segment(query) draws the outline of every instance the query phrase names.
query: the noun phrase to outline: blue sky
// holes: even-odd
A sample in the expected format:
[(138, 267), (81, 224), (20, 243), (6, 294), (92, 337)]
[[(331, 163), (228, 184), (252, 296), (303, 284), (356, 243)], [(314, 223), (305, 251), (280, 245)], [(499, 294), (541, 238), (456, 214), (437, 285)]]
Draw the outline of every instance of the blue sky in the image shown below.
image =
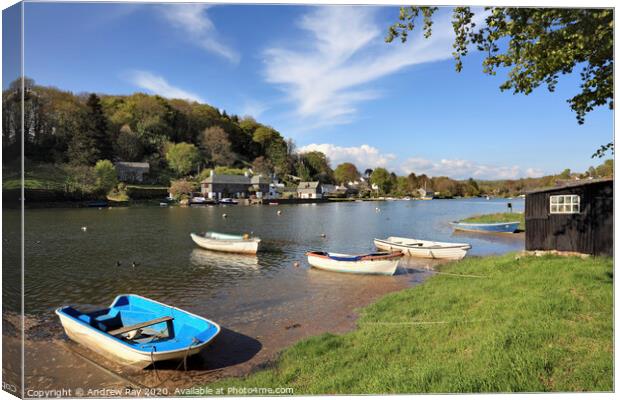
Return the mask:
[(128, 94), (138, 91), (198, 100), (239, 115), (249, 115), (278, 129), (285, 137), (292, 137), (300, 150), (322, 149), (331, 159), (333, 166), (342, 161), (354, 161), (360, 168), (384, 166), (400, 174), (411, 172), (485, 179), (536, 176), (569, 168), (578, 172), (597, 162), (589, 157), (600, 145), (613, 139), (613, 112), (602, 107), (587, 115), (585, 125), (579, 125), (565, 100), (579, 91), (579, 73), (562, 77), (555, 94), (541, 87), (528, 97), (498, 90), (504, 74), (492, 77), (482, 73), (480, 53), (473, 53), (465, 59), (464, 71), (456, 74), (451, 56), (452, 33), (446, 9), (437, 15), (431, 40), (411, 36), (408, 44), (382, 42), (387, 28), (398, 16), (398, 7), (208, 6), (197, 4), (97, 4), (25, 3), (25, 73), (39, 83), (77, 92)]

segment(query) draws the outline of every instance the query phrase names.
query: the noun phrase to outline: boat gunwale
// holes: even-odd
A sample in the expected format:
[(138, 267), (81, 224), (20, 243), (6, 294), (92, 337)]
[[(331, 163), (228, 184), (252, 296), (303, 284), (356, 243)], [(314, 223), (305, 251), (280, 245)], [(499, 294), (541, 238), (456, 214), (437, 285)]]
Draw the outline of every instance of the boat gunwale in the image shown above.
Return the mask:
[(70, 315), (62, 310), (71, 306), (64, 306), (58, 307), (54, 313), (60, 317), (67, 317), (72, 321), (77, 323), (100, 335), (106, 339), (110, 339), (117, 343), (121, 344), (130, 349), (134, 352), (143, 355), (148, 355), (152, 354), (163, 355), (182, 351), (186, 351), (190, 348), (195, 349), (200, 349), (207, 345), (217, 337), (221, 331), (220, 325), (209, 319), (179, 308), (142, 296), (135, 294), (120, 294), (115, 297), (110, 306), (111, 309), (120, 297), (125, 296), (130, 296), (142, 298), (142, 299), (153, 302), (172, 309), (201, 319), (211, 324), (216, 327), (216, 332), (207, 340), (199, 345), (193, 346), (191, 344), (178, 349), (159, 351), (146, 351), (137, 349), (129, 344), (128, 342), (121, 339), (106, 332), (102, 331), (83, 321)]
[[(404, 247), (414, 249), (426, 249), (430, 250), (451, 249), (459, 249), (468, 250), (472, 248), (471, 244), (466, 243), (456, 244), (449, 246), (432, 247), (430, 246), (405, 244), (389, 241), (385, 239), (381, 239), (375, 238), (374, 240), (375, 242), (384, 243), (390, 245)], [(446, 243), (444, 242), (436, 242), (439, 243)]]
[(233, 244), (242, 243), (249, 243), (253, 242), (260, 243), (261, 239), (257, 237), (251, 237), (247, 239), (219, 239), (207, 237), (206, 236), (197, 234), (192, 232), (193, 233), (190, 233), (191, 236), (195, 236), (202, 240), (206, 240), (211, 241), (215, 243), (229, 243)]
[[(309, 257), (314, 257), (332, 260), (338, 262), (345, 262), (354, 263), (364, 261), (379, 261), (395, 259), (399, 258), (404, 257), (404, 253), (399, 250), (397, 251), (387, 252), (384, 254), (378, 256), (368, 255), (362, 256), (356, 260), (338, 260), (334, 259), (329, 256), (330, 252), (310, 251), (304, 254)], [(355, 257), (356, 255), (341, 254), (344, 256), (350, 256)]]

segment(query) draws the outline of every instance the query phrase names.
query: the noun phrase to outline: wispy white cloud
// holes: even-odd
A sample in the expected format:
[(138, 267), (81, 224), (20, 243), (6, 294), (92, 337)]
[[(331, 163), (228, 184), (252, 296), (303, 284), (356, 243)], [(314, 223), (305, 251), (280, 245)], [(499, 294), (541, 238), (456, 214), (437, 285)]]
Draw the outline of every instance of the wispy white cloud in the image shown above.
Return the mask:
[(480, 164), (469, 160), (451, 159), (442, 159), (438, 161), (434, 161), (422, 158), (413, 157), (406, 159), (400, 168), (401, 172), (407, 174), (413, 172), (417, 174), (425, 174), (429, 176), (446, 176), (457, 179), (465, 179), (471, 177), (478, 179), (514, 179), (524, 177), (541, 177), (544, 173), (542, 170), (533, 168), (524, 169), (518, 165), (508, 166), (503, 166)]
[(384, 167), (399, 174), (407, 175), (412, 172), (417, 175), (424, 174), (431, 177), (446, 176), (455, 179), (466, 179), (470, 177), (477, 179), (515, 179), (525, 177), (539, 177), (545, 175), (542, 170), (534, 168), (523, 168), (517, 165), (507, 166), (483, 164), (468, 160), (456, 159), (443, 159), (436, 161), (418, 157), (411, 157), (401, 161), (395, 154), (384, 152), (378, 148), (365, 144), (358, 146), (345, 147), (327, 143), (321, 144), (310, 144), (299, 148), (297, 152), (302, 153), (313, 151), (319, 151), (325, 154), (329, 159), (333, 168), (343, 162), (352, 162), (361, 170), (368, 168)]
[(380, 167), (385, 167), (397, 157), (393, 154), (387, 153), (383, 153), (375, 147), (364, 144), (360, 146), (344, 147), (338, 146), (331, 144), (309, 144), (298, 149), (299, 154), (312, 151), (318, 151), (322, 152), (330, 159), (333, 169), (339, 164), (345, 162), (351, 162), (361, 169)]
[(163, 97), (183, 99), (204, 103), (205, 102), (200, 96), (196, 94), (171, 85), (162, 77), (154, 74), (148, 71), (132, 71), (129, 75), (129, 80), (135, 85), (140, 88)]
[(376, 9), (368, 7), (329, 7), (316, 8), (297, 23), (307, 34), (303, 43), (290, 43), (285, 47), (272, 47), (265, 51), (265, 75), (267, 82), (279, 85), (293, 104), (298, 118), (319, 120), (321, 125), (331, 125), (349, 123), (356, 117), (358, 103), (381, 97), (380, 91), (367, 86), (373, 82), (409, 66), (451, 58), (453, 34), (448, 17), (439, 16), (433, 27), (433, 36), (429, 39), (413, 36), (407, 44), (395, 43), (389, 46), (384, 43), (385, 26), (375, 21)]
[(182, 30), (188, 37), (193, 42), (198, 46), (208, 51), (225, 58), (233, 63), (238, 63), (240, 59), (239, 53), (224, 43), (224, 42), (219, 36), (216, 28), (213, 22), (208, 16), (207, 11), (210, 6), (205, 4), (168, 4), (160, 7), (161, 15), (176, 28)]
[(250, 116), (254, 118), (259, 118), (262, 113), (269, 109), (269, 106), (261, 102), (253, 100), (246, 100), (243, 105), (238, 115), (245, 116)]

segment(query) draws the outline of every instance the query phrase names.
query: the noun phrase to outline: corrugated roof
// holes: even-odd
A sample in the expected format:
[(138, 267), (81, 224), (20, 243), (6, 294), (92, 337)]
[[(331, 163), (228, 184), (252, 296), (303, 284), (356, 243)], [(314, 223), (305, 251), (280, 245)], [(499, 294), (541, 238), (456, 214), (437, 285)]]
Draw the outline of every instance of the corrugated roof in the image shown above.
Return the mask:
[(525, 194), (532, 194), (536, 193), (549, 192), (559, 190), (587, 185), (592, 184), (604, 182), (613, 182), (613, 178), (604, 178), (600, 179), (586, 179), (578, 180), (559, 186), (552, 187), (540, 189), (536, 189), (528, 192)]

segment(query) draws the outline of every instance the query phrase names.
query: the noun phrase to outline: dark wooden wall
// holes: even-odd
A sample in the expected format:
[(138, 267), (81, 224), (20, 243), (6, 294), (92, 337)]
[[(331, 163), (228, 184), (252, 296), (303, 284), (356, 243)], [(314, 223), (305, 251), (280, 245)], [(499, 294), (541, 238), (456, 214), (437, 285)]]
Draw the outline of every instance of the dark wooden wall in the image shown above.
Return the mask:
[[(613, 255), (613, 180), (599, 182), (585, 183), (581, 185), (558, 188), (527, 194), (525, 207), (526, 235), (526, 250), (549, 250), (570, 251), (598, 255)], [(550, 195), (574, 194), (580, 196), (580, 214), (550, 214), (549, 205)]]

